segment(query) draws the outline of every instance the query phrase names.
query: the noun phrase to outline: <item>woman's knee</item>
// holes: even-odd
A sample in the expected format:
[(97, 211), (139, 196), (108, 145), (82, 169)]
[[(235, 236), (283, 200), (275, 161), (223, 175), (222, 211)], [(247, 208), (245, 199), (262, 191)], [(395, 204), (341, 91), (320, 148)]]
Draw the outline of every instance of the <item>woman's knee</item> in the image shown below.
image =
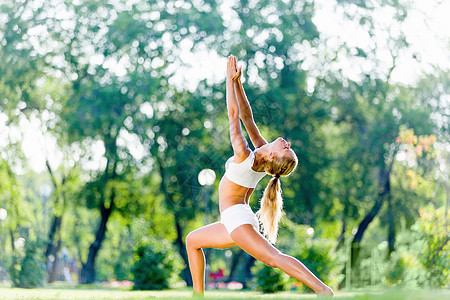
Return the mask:
[(267, 266), (278, 268), (280, 259), (281, 259), (281, 253), (272, 253), (265, 255), (261, 260), (264, 264), (269, 265)]
[(186, 240), (185, 241), (187, 250), (192, 249), (198, 249), (196, 241), (195, 232), (193, 231), (186, 236)]

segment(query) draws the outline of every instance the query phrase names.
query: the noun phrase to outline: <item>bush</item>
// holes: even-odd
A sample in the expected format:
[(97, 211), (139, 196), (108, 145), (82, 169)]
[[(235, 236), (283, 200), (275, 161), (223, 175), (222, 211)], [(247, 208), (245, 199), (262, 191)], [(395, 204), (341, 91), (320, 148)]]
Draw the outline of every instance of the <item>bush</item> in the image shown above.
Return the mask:
[(258, 261), (252, 269), (252, 273), (255, 275), (255, 279), (256, 289), (261, 291), (264, 293), (276, 293), (274, 292), (282, 291), (286, 289), (287, 280), (287, 276), (284, 272), (279, 269), (273, 268), (266, 265)]
[(421, 265), (418, 261), (416, 256), (401, 249), (401, 250), (392, 253), (390, 258), (389, 265), (386, 275), (385, 280), (388, 285), (401, 285), (410, 288), (416, 288), (424, 285), (424, 283), (426, 280), (426, 271)]
[(412, 226), (412, 230), (417, 232), (420, 238), (417, 244), (423, 246), (418, 256), (420, 262), (426, 270), (427, 272), (428, 285), (434, 288), (440, 288), (449, 287), (450, 277), (450, 273), (449, 269), (450, 263), (450, 256), (447, 254), (450, 247), (448, 240), (448, 234), (446, 230), (446, 224), (444, 207), (436, 209), (431, 206), (420, 211), (420, 217), (416, 224)]
[(449, 245), (445, 229), (445, 220), (443, 208), (436, 209), (432, 207), (420, 210), (420, 217), (416, 223), (410, 229), (403, 232), (398, 235), (397, 244), (397, 250), (391, 254), (388, 271), (385, 278), (387, 284), (392, 285), (401, 285), (411, 287), (421, 287), (444, 288), (449, 286), (450, 279), (449, 272), (450, 258), (448, 254)]
[(146, 244), (139, 246), (135, 253), (135, 263), (131, 271), (134, 277), (134, 289), (145, 290), (158, 290), (167, 288), (178, 280), (178, 276), (183, 267), (183, 262), (179, 254), (167, 240), (154, 238), (150, 238)]
[[(293, 256), (300, 260), (307, 268), (327, 285), (334, 286), (338, 283), (337, 279), (340, 278), (339, 273), (339, 268), (335, 257), (334, 256), (334, 244), (323, 239), (314, 239), (311, 244), (307, 245), (299, 242), (297, 250), (290, 253)], [(303, 290), (310, 291), (309, 287), (303, 285)]]
[[(298, 225), (285, 218), (282, 224), (278, 246), (281, 251), (298, 259), (312, 272), (321, 280), (326, 284), (333, 288), (343, 279), (342, 271), (342, 267), (338, 262), (335, 250), (336, 242), (331, 240), (315, 237), (307, 233), (310, 227), (307, 225)], [(294, 286), (299, 284), (296, 279), (290, 279), (289, 282), (295, 283)], [(311, 291), (306, 285), (302, 285), (303, 291)]]
[(43, 247), (43, 243), (39, 241), (34, 242), (28, 241), (25, 246), (25, 256), (17, 255), (13, 255), (9, 271), (10, 277), (14, 287), (29, 288), (42, 287), (46, 273), (44, 260)]

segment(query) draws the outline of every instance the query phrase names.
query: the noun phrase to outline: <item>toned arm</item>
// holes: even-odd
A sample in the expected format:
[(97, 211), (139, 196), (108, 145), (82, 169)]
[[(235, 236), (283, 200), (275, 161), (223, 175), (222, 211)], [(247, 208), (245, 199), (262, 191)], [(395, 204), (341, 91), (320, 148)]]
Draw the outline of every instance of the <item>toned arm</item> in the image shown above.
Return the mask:
[(255, 148), (258, 148), (267, 143), (267, 142), (261, 134), (255, 122), (254, 122), (252, 110), (248, 100), (245, 93), (244, 89), (240, 80), (240, 75), (241, 69), (239, 69), (238, 74), (234, 79), (234, 85), (236, 92), (237, 99), (239, 104), (240, 112), (240, 117), (244, 125)]
[(227, 64), (226, 96), (228, 114), (230, 130), (230, 138), (233, 149), (236, 163), (238, 163), (244, 160), (248, 155), (250, 151), (248, 144), (242, 133), (239, 117), (240, 112), (240, 108), (236, 99), (235, 89), (232, 78), (236, 74), (235, 59), (232, 55), (230, 57)]

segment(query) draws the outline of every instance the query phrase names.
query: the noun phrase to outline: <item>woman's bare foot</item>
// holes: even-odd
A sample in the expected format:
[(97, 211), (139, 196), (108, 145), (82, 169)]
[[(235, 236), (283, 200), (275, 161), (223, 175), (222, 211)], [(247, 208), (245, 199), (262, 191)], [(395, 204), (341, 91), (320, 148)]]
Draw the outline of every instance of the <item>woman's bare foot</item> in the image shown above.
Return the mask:
[(193, 292), (192, 298), (195, 299), (202, 299), (204, 298), (204, 294), (199, 292)]
[(327, 286), (323, 288), (323, 290), (316, 292), (317, 296), (322, 297), (326, 297), (330, 296), (328, 297), (334, 296), (334, 292), (333, 291), (330, 287)]

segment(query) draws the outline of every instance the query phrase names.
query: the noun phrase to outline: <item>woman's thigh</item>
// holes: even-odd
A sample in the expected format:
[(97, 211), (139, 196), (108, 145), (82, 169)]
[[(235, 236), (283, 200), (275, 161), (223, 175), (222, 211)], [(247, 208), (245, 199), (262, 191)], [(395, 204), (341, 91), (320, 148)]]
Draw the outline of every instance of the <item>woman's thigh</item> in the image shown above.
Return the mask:
[(244, 224), (235, 229), (230, 235), (235, 244), (243, 250), (255, 258), (270, 266), (273, 266), (275, 257), (277, 255), (281, 252), (273, 246), (262, 234), (255, 230), (253, 226), (249, 224)]
[(235, 242), (232, 239), (223, 224), (219, 222), (217, 222), (205, 226), (195, 230), (188, 234), (186, 238), (186, 243), (188, 247), (201, 248), (207, 248), (224, 249), (236, 246)]

